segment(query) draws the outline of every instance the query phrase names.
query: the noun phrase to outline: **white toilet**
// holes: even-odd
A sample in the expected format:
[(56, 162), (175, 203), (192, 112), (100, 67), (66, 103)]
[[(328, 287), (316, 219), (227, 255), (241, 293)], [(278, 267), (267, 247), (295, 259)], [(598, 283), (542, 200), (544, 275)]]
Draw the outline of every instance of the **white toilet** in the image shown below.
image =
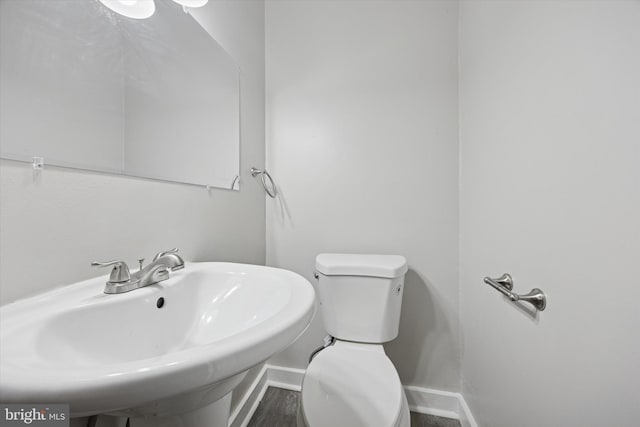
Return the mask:
[(321, 254), (316, 257), (316, 263), (320, 308), (327, 332), (335, 339), (334, 344), (323, 349), (312, 360), (308, 367), (303, 382), (298, 417), (298, 426), (319, 427), (410, 427), (410, 419), (407, 401), (397, 371), (385, 353), (382, 344), (397, 338), (405, 274), (408, 268), (405, 257), (393, 255)]

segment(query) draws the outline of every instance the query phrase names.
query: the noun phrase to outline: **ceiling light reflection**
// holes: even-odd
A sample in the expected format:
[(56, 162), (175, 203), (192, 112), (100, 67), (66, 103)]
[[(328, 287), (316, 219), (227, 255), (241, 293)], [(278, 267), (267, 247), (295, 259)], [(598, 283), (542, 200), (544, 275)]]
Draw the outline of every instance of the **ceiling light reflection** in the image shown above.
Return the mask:
[(126, 17), (134, 19), (145, 19), (151, 17), (155, 11), (155, 4), (153, 0), (99, 0), (102, 4), (111, 10)]

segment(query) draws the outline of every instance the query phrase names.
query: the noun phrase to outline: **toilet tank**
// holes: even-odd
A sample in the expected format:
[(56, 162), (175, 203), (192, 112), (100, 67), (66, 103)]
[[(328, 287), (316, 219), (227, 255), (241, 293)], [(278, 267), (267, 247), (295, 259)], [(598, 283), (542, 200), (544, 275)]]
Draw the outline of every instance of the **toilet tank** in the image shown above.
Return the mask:
[(405, 274), (408, 268), (406, 259), (402, 256), (396, 255), (333, 254), (319, 254), (316, 258), (316, 265), (320, 308), (326, 330), (333, 337), (343, 340), (368, 343), (382, 343), (395, 339), (398, 333)]

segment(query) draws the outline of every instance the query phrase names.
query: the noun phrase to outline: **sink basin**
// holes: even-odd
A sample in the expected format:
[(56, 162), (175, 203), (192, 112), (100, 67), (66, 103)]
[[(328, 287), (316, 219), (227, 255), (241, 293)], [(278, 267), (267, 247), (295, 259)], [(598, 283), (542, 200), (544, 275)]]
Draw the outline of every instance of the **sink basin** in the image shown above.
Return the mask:
[(184, 269), (171, 273), (169, 280), (124, 294), (108, 295), (103, 293), (106, 277), (84, 281), (0, 307), (0, 402), (18, 402), (70, 403), (72, 417), (107, 413), (162, 416), (193, 410), (215, 401), (231, 391), (246, 371), (293, 343), (309, 324), (314, 312), (314, 289), (307, 280), (293, 272), (262, 266), (215, 262), (209, 263), (187, 263)]

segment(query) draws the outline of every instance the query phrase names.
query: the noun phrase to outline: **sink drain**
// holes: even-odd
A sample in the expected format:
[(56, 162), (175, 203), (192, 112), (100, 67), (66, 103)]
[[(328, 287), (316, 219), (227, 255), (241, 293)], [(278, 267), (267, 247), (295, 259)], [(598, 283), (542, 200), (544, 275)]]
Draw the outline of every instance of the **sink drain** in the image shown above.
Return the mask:
[(156, 304), (157, 308), (162, 308), (164, 305), (165, 301), (163, 297), (161, 297), (157, 300)]

